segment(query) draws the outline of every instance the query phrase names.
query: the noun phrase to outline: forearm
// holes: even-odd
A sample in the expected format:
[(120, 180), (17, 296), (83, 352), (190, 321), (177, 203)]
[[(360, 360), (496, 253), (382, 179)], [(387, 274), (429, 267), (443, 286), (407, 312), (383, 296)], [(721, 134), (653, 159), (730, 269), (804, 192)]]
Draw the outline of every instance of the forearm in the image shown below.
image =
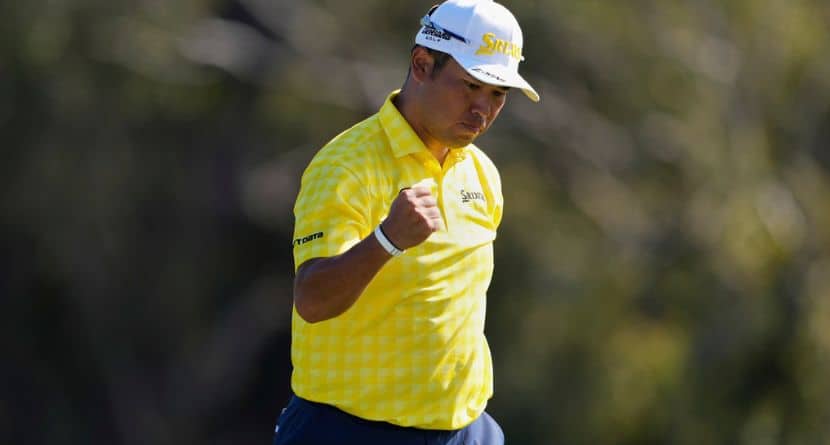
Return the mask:
[[(326, 258), (319, 258), (306, 261), (298, 269), (294, 284), (294, 301), (298, 314), (308, 322), (313, 323), (330, 319), (343, 313), (354, 304), (377, 273), (392, 256), (378, 241), (373, 233), (340, 255)], [(437, 201), (431, 194), (428, 186), (417, 184), (412, 187), (401, 190), (391, 205), (388, 217), (382, 222), (383, 232), (392, 246), (404, 250), (422, 243), (435, 231), (444, 226), (437, 205)]]
[(380, 245), (373, 235), (369, 235), (344, 253), (333, 257), (312, 259), (301, 265), (294, 282), (294, 303), (300, 316), (306, 321), (312, 323), (326, 320), (340, 315), (355, 303), (375, 275), (391, 257)]

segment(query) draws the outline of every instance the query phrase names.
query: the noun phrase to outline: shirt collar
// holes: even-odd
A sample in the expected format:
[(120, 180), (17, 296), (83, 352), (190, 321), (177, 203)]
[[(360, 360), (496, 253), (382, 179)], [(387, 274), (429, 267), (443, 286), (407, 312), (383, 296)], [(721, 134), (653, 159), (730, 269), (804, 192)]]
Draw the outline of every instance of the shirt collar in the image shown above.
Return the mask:
[[(400, 90), (396, 90), (389, 94), (379, 112), (379, 117), (380, 123), (388, 138), (392, 151), (396, 158), (400, 158), (412, 154), (425, 151), (428, 153), (429, 151), (423, 142), (393, 103), (394, 98), (399, 94)], [(457, 159), (463, 158), (469, 147), (462, 147), (464, 148), (452, 149), (448, 155)]]

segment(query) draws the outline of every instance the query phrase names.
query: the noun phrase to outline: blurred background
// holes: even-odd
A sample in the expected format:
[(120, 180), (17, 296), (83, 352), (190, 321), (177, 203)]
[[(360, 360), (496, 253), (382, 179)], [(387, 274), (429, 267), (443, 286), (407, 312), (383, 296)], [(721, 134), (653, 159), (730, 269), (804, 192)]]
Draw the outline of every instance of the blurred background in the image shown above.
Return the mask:
[[(496, 246), (496, 272), (489, 296), (487, 331), (495, 359), (496, 391), (488, 410), (504, 426), (510, 444), (830, 444), (830, 4), (825, 0), (505, 1), (524, 27), (524, 74), (542, 95), (538, 105), (513, 92), (499, 120), (479, 142), (501, 169), (507, 208)], [(34, 0), (0, 3), (0, 253), (0, 444), (267, 444), (289, 392), (293, 204), (302, 171), (317, 149), (339, 132), (376, 111), (389, 92), (402, 84), (419, 19), (434, 2), (230, 0)]]

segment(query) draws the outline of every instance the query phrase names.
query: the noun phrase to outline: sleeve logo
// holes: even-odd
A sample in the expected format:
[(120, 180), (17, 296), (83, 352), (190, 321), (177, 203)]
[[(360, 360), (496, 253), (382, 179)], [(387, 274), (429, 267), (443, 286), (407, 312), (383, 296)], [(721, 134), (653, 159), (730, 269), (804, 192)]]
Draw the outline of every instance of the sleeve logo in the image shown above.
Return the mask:
[(324, 234), (323, 232), (319, 232), (300, 238), (294, 239), (293, 244), (296, 247), (317, 239), (323, 238)]

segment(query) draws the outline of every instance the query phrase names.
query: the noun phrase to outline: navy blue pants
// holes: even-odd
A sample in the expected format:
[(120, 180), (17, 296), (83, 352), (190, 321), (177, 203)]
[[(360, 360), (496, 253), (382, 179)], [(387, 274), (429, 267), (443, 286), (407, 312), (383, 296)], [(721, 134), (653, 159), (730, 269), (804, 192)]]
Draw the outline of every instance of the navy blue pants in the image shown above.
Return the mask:
[(332, 406), (308, 401), (293, 395), (288, 405), (279, 418), (274, 438), (273, 445), (470, 445), (504, 445), (504, 435), (500, 426), (485, 412), (471, 424), (462, 429), (453, 431), (431, 430), (403, 427), (384, 422), (370, 421), (346, 413)]

